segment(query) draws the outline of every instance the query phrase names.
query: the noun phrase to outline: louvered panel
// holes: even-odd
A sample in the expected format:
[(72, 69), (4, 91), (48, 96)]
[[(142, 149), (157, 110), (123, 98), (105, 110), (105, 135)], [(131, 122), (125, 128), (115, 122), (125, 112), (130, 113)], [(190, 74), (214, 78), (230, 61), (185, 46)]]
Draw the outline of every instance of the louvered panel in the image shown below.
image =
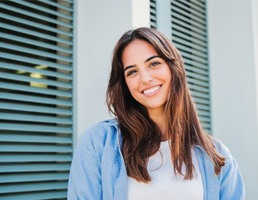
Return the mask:
[(36, 31), (28, 29), (22, 28), (24, 27), (19, 27), (15, 26), (5, 23), (0, 22), (0, 27), (7, 30), (12, 31), (13, 31), (35, 37), (42, 38), (42, 39), (52, 41), (59, 42), (65, 44), (70, 45), (74, 44), (69, 40), (65, 40), (61, 38), (55, 37), (51, 35), (43, 33), (37, 30)]
[(186, 72), (187, 71), (199, 74), (200, 75), (206, 76), (207, 77), (209, 75), (207, 70), (205, 70), (198, 68), (193, 65), (191, 65), (187, 63), (185, 65)]
[(197, 12), (205, 15), (205, 6), (203, 4), (195, 5), (195, 2), (191, 1), (179, 0), (177, 1), (179, 2), (183, 5), (185, 5), (192, 8), (193, 10), (197, 11)]
[[(185, 27), (174, 24), (173, 26), (174, 30), (177, 30), (178, 32), (182, 32), (186, 34), (187, 35), (191, 35), (191, 36), (204, 42), (204, 45), (208, 44), (207, 43), (207, 38), (203, 37), (204, 35), (205, 37), (205, 32), (199, 31), (201, 32), (194, 32), (193, 30), (189, 31), (189, 29), (185, 28)], [(189, 38), (186, 39), (189, 40)]]
[[(194, 90), (194, 89), (199, 90), (205, 92), (209, 92), (209, 83), (208, 85), (207, 81), (198, 79), (197, 78), (196, 79), (197, 75), (194, 76), (196, 77), (190, 76), (188, 72), (186, 72), (187, 78), (188, 83), (190, 88)], [(193, 72), (192, 74), (194, 74)]]
[(46, 66), (57, 69), (63, 70), (72, 71), (72, 67), (48, 61), (44, 60), (36, 59), (37, 58), (32, 58), (24, 56), (17, 55), (17, 53), (14, 57), (14, 54), (7, 53), (1, 52), (0, 57), (7, 59), (9, 59), (15, 61), (27, 63), (33, 64), (37, 66)]
[(11, 5), (1, 4), (1, 7), (7, 10), (19, 13), (23, 13), (21, 14), (31, 17), (35, 19), (44, 20), (44, 21), (60, 25), (65, 27), (72, 28), (72, 25), (70, 24), (65, 23), (61, 21), (56, 20), (56, 19), (40, 15), (36, 13), (34, 13), (21, 9), (17, 8), (15, 4), (10, 6)]
[(65, 189), (67, 187), (67, 183), (63, 182), (51, 182), (47, 183), (43, 182), (44, 183), (32, 183), (14, 184), (10, 184), (3, 185), (5, 186), (0, 185), (0, 194), (4, 192), (2, 191), (8, 191), (9, 193), (20, 192), (28, 192), (32, 191), (47, 190), (61, 189)]
[(172, 35), (172, 39), (175, 44), (181, 53), (184, 59), (188, 83), (194, 100), (197, 105), (197, 112), (200, 118), (200, 120), (204, 128), (208, 131), (210, 131), (210, 110), (209, 87), (209, 78), (207, 41), (206, 14), (205, 5), (204, 7), (200, 5), (200, 2), (194, 1), (179, 1), (171, 0), (171, 13)]
[(0, 148), (0, 152), (16, 152), (18, 153), (25, 152), (38, 153), (36, 152), (45, 153), (43, 152), (52, 153), (70, 153), (72, 152), (72, 148), (68, 146), (54, 145), (49, 145), (29, 144), (25, 143), (27, 144), (1, 144)]
[(196, 104), (201, 104), (208, 105), (209, 107), (210, 103), (210, 100), (206, 98), (200, 98), (197, 96), (192, 95), (194, 100)]
[(72, 93), (69, 91), (66, 92), (66, 91), (50, 89), (38, 88), (39, 87), (24, 86), (19, 84), (7, 83), (1, 83), (0, 88), (4, 88), (12, 90), (16, 90), (28, 92), (43, 94), (54, 95), (66, 97), (72, 97)]
[(210, 123), (204, 122), (202, 122), (202, 125), (205, 130), (211, 130), (211, 128)]
[(190, 32), (195, 33), (202, 35), (206, 35), (206, 31), (205, 29), (201, 29), (196, 27), (191, 24), (187, 23), (182, 23), (182, 21), (180, 19), (174, 18), (170, 21), (172, 21), (174, 27), (174, 25), (177, 27), (182, 27), (183, 29), (190, 30)]
[(51, 114), (68, 115), (66, 116), (72, 115), (72, 112), (70, 108), (62, 108), (64, 109), (54, 107), (44, 106), (36, 106), (28, 104), (23, 104), (5, 103), (0, 103), (0, 108), (8, 110), (19, 111), (23, 111), (33, 113), (42, 113)]
[(205, 47), (191, 43), (190, 41), (187, 41), (183, 39), (177, 35), (176, 34), (173, 36), (177, 37), (177, 41), (174, 42), (174, 43), (181, 52), (181, 54), (185, 53), (185, 57), (187, 54), (190, 58), (193, 56), (189, 56), (194, 53), (197, 55), (195, 56), (199, 56), (199, 58), (200, 62), (205, 63), (207, 63), (207, 61), (205, 61), (205, 57), (204, 55), (204, 59), (201, 59), (204, 54), (205, 56), (204, 50), (205, 52), (206, 47)]
[(41, 42), (39, 41), (26, 38), (15, 35), (13, 35), (1, 33), (1, 36), (2, 38), (10, 40), (14, 42), (19, 42), (31, 45), (42, 48), (45, 48), (51, 50), (55, 50), (66, 53), (71, 54), (73, 54), (72, 53), (71, 49), (59, 47), (60, 46), (53, 45), (48, 42), (49, 43)]
[(70, 169), (70, 164), (66, 163), (60, 163), (56, 164), (50, 163), (43, 163), (37, 164), (31, 163), (25, 164), (21, 163), (9, 164), (5, 164), (1, 163), (0, 167), (0, 171), (3, 172), (8, 173), (27, 172), (46, 172), (53, 171), (51, 172), (65, 171), (69, 171)]
[(1, 17), (5, 19), (7, 19), (11, 21), (13, 22), (11, 23), (20, 23), (22, 25), (28, 25), (34, 28), (36, 28), (51, 32), (58, 34), (61, 34), (65, 36), (69, 36), (72, 37), (72, 34), (68, 32), (61, 30), (57, 28), (53, 28), (49, 26), (44, 25), (33, 22), (29, 20), (18, 18), (20, 17), (14, 17), (13, 15), (9, 15), (7, 14), (1, 13)]
[(205, 98), (210, 99), (206, 96), (209, 94), (209, 86), (207, 85), (206, 87), (194, 84), (190, 82), (189, 84), (188, 82), (188, 87), (190, 88), (192, 96), (197, 97), (203, 98), (207, 99)]
[(181, 32), (179, 32), (176, 30), (174, 30), (173, 33), (174, 36), (178, 37), (179, 41), (178, 39), (177, 43), (180, 43), (187, 46), (188, 48), (192, 48), (192, 50), (206, 51), (203, 49), (207, 47), (206, 45), (206, 42), (205, 42), (198, 40), (192, 36), (191, 37), (191, 38), (188, 37), (190, 36)]
[(44, 3), (54, 6), (58, 8), (60, 8), (64, 10), (72, 12), (73, 11), (70, 7), (60, 4), (56, 3), (52, 1), (41, 0), (37, 0), (39, 1), (43, 3)]
[[(208, 127), (205, 129), (210, 128), (210, 124), (209, 126), (210, 122), (211, 121), (207, 121), (205, 120), (209, 117), (205, 116), (199, 116), (201, 122), (203, 124), (203, 128)], [(199, 115), (199, 113), (197, 114)]]
[(196, 108), (200, 110), (204, 110), (209, 111), (210, 109), (209, 105), (207, 104), (208, 105), (202, 104), (195, 104)]
[(192, 34), (190, 38), (188, 37), (190, 36), (182, 32), (180, 32), (175, 29), (174, 30), (173, 34), (182, 39), (188, 42), (188, 46), (189, 45), (192, 47), (196, 47), (194, 46), (198, 47), (195, 49), (200, 49), (198, 48), (202, 47), (206, 45), (206, 43), (207, 42), (196, 39)]
[(42, 163), (61, 162), (70, 162), (72, 161), (72, 157), (71, 154), (31, 154), (24, 154), (26, 153), (20, 154), (12, 154), (8, 153), (10, 154), (1, 154), (0, 157), (0, 163), (22, 163), (24, 164), (25, 162), (32, 163), (38, 163), (38, 162)]
[(35, 135), (23, 132), (22, 134), (18, 133), (6, 133), (4, 132), (0, 134), (1, 140), (3, 142), (9, 142), (7, 143), (14, 142), (18, 142), (25, 143), (23, 142), (32, 143), (39, 143), (40, 140), (40, 143), (47, 143), (52, 144), (50, 143), (67, 144), (72, 144), (72, 139), (67, 137), (61, 136), (53, 136)]
[[(189, 53), (185, 52), (181, 50), (181, 55), (182, 53), (183, 58), (193, 60), (200, 63), (206, 65), (204, 66), (208, 66), (208, 62), (207, 59), (199, 57), (199, 56)], [(180, 49), (179, 47), (178, 49)]]
[(36, 173), (22, 174), (18, 174), (14, 176), (13, 174), (9, 174), (1, 176), (0, 183), (22, 183), (26, 181), (27, 182), (36, 182), (40, 181), (57, 180), (64, 180), (68, 179), (69, 174), (68, 173), (68, 172), (60, 172), (56, 173)]
[(174, 1), (173, 3), (175, 6), (176, 4), (178, 8), (183, 10), (187, 12), (186, 13), (188, 16), (189, 14), (190, 13), (204, 20), (204, 21), (206, 20), (205, 15), (204, 9), (201, 7), (194, 5), (194, 4), (187, 1), (177, 0), (179, 1)]
[(204, 121), (200, 120), (203, 128), (206, 130), (211, 130), (211, 124), (210, 126), (211, 122), (210, 121), (206, 122), (208, 121)]
[(202, 121), (200, 120), (204, 129), (206, 130), (210, 130), (211, 128), (210, 124), (211, 122)]
[(210, 113), (206, 111), (201, 110), (197, 110), (199, 116), (206, 117), (210, 118), (208, 117), (210, 117)]
[(191, 3), (191, 5), (195, 5), (203, 9), (203, 11), (206, 11), (206, 1), (205, 0), (201, 0), (195, 1), (194, 0), (190, 1)]
[[(204, 24), (196, 22), (192, 20), (187, 17), (183, 16), (185, 15), (180, 15), (180, 12), (176, 12), (175, 10), (170, 11), (172, 12), (172, 16), (174, 19), (175, 20), (179, 21), (179, 24), (181, 20), (181, 23), (192, 24), (190, 25), (201, 30), (206, 30), (206, 28)], [(173, 2), (175, 0), (171, 1)]]
[(197, 112), (200, 117), (209, 118), (210, 118), (210, 113), (206, 111), (201, 110), (197, 110)]
[(207, 131), (210, 131), (210, 110), (209, 87), (209, 80), (208, 57), (207, 41), (206, 14), (205, 5), (201, 2), (197, 1), (193, 1), (171, 0), (171, 15), (172, 39), (175, 44), (181, 53), (184, 59), (188, 83), (194, 100), (197, 105), (197, 111), (201, 121), (204, 127)]
[(46, 0), (40, 1), (11, 0), (7, 1), (0, 1), (0, 81), (0, 186), (0, 199), (66, 199), (66, 190), (73, 149), (73, 90), (74, 86), (73, 79), (74, 63), (73, 65), (74, 51), (73, 46), (74, 24), (73, 20), (74, 14), (73, 1), (54, 1)]
[(47, 125), (31, 125), (27, 124), (11, 123), (0, 123), (0, 130), (5, 130), (18, 131), (22, 131), (39, 132), (52, 133), (54, 134), (59, 133), (72, 134), (72, 128), (71, 130), (70, 126), (66, 127), (59, 126)]
[(193, 50), (203, 52), (205, 52), (205, 50), (207, 47), (207, 46), (204, 42), (196, 41), (195, 42), (194, 38), (190, 38), (182, 37), (182, 33), (178, 34), (178, 33), (179, 32), (175, 31), (174, 35), (178, 37), (178, 40), (174, 42), (177, 44), (180, 44), (187, 47), (189, 51), (191, 48), (192, 52)]
[[(191, 93), (196, 104), (197, 111), (204, 128), (209, 132), (211, 127), (210, 123), (210, 100), (209, 95), (210, 91), (209, 86), (209, 76), (208, 55), (206, 11), (206, 6), (205, 1), (196, 1), (192, 0), (188, 1), (180, 0), (171, 0), (169, 9), (171, 18), (167, 20), (171, 20), (171, 27), (169, 27), (172, 33), (171, 37), (173, 42), (180, 51), (184, 61), (187, 78), (188, 85), (191, 91)], [(155, 18), (160, 13), (157, 13), (156, 2), (155, 0), (150, 0), (150, 22), (154, 21), (154, 14)], [(162, 25), (164, 22), (157, 22)], [(160, 10), (157, 12), (164, 12)], [(167, 12), (167, 9), (163, 11)], [(167, 27), (167, 33), (169, 30)]]
[[(192, 91), (193, 98), (194, 97), (202, 98), (206, 100), (207, 96), (208, 93), (204, 93), (199, 91), (193, 90)], [(207, 99), (207, 102), (205, 103), (207, 103), (209, 99)]]
[(73, 4), (73, 0), (62, 0), (64, 1), (68, 3), (69, 3)]
[(157, 24), (156, 9), (156, 0), (150, 0), (150, 27), (153, 28), (157, 28)]
[(19, 81), (26, 82), (30, 82), (41, 83), (47, 85), (59, 87), (68, 88), (72, 88), (72, 84), (70, 83), (63, 82), (59, 81), (54, 81), (46, 79), (33, 78), (23, 75), (18, 75), (2, 72), (0, 72), (0, 78)]
[(53, 59), (55, 59), (67, 62), (71, 62), (72, 60), (71, 58), (63, 56), (58, 55), (53, 53), (49, 53), (43, 50), (41, 51), (36, 49), (32, 47), (29, 48), (16, 45), (9, 44), (4, 42), (3, 42), (1, 43), (0, 44), (0, 48), (1, 48), (14, 51), (18, 51), (22, 53), (27, 53), (27, 54), (39, 56), (48, 58)]
[(28, 67), (23, 65), (17, 64), (13, 64), (5, 62), (1, 62), (0, 60), (0, 68), (5, 69), (15, 70), (10, 72), (12, 73), (16, 73), (14, 72), (19, 71), (25, 73), (34, 73), (52, 77), (65, 79), (70, 80), (72, 80), (72, 74), (63, 73), (51, 71), (47, 69), (39, 69), (32, 67)]
[(33, 122), (48, 123), (65, 124), (72, 124), (72, 119), (70, 118), (53, 117), (40, 115), (17, 114), (7, 113), (2, 113), (4, 112), (0, 113), (0, 120), (5, 120), (20, 121)]
[(203, 87), (195, 85), (191, 83), (187, 84), (189, 85), (189, 87), (192, 91), (192, 95), (196, 96), (197, 97), (206, 98), (207, 96), (208, 93), (209, 95), (209, 91), (208, 87)]
[(68, 107), (72, 106), (72, 103), (69, 98), (66, 100), (64, 100), (53, 98), (39, 97), (30, 95), (14, 94), (9, 93), (5, 92), (0, 92), (0, 99), (12, 100), (16, 100), (20, 102), (31, 102), (35, 103), (56, 105), (63, 106), (68, 106)]
[(62, 12), (55, 12), (57, 11), (47, 7), (44, 7), (39, 5), (34, 1), (29, 1), (13, 0), (8, 0), (10, 1), (20, 5), (25, 6), (29, 8), (31, 8), (37, 11), (45, 12), (46, 14), (50, 14), (56, 16), (56, 18), (60, 17), (65, 19), (72, 20), (73, 20), (73, 18), (71, 14), (69, 15), (65, 14)]
[(207, 71), (208, 69), (208, 65), (205, 65), (205, 64), (198, 61), (192, 60), (184, 57), (184, 61), (186, 65), (187, 64), (189, 67), (194, 66), (194, 69), (195, 67), (198, 71), (199, 69)]
[(199, 116), (201, 122), (206, 123), (210, 123), (210, 118), (206, 117)]
[(189, 82), (191, 77), (193, 83), (194, 81), (195, 83), (195, 80), (199, 81), (203, 81), (207, 83), (208, 79), (209, 80), (207, 76), (201, 75), (195, 72), (190, 71), (186, 71), (187, 76), (189, 77)]
[(18, 195), (16, 194), (8, 195), (4, 197), (0, 198), (3, 200), (12, 200), (16, 198), (18, 198), (20, 200), (38, 200), (53, 199), (57, 199), (64, 198), (65, 200), (66, 194), (67, 192), (64, 190), (58, 190), (56, 191), (38, 192), (23, 193)]
[(188, 5), (186, 5), (182, 3), (177, 1), (173, 1), (173, 5), (176, 6), (178, 11), (180, 11), (180, 14), (185, 15), (183, 16), (189, 17), (195, 21), (199, 22), (200, 23), (205, 24), (206, 18), (204, 17), (206, 16), (200, 13), (201, 12), (194, 10), (196, 9), (193, 9), (197, 7), (192, 7)]

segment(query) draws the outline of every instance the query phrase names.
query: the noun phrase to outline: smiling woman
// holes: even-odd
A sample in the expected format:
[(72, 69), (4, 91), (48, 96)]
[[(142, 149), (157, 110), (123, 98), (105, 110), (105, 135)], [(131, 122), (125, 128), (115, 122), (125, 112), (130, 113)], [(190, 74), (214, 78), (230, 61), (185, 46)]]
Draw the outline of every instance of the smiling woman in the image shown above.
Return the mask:
[[(159, 121), (165, 123), (165, 116), (164, 114), (165, 106), (171, 86), (171, 72), (169, 67), (167, 63), (160, 57), (159, 57), (157, 52), (152, 45), (144, 41), (140, 40), (135, 40), (129, 44), (124, 50), (122, 54), (122, 60), (124, 68), (125, 78), (126, 84), (133, 98), (137, 101), (147, 109), (148, 113), (151, 118), (160, 119)], [(165, 139), (166, 138), (165, 133), (163, 133)]]
[(74, 155), (69, 181), (68, 199), (130, 199), (164, 200), (169, 199), (192, 199), (197, 200), (206, 199), (210, 200), (227, 199), (244, 199), (244, 184), (239, 170), (235, 160), (227, 148), (218, 140), (207, 134), (202, 127), (187, 85), (185, 71), (182, 57), (174, 45), (161, 33), (151, 28), (139, 28), (125, 33), (116, 44), (113, 55), (112, 66), (107, 93), (107, 103), (110, 110), (117, 118), (102, 122), (87, 129), (82, 137)]

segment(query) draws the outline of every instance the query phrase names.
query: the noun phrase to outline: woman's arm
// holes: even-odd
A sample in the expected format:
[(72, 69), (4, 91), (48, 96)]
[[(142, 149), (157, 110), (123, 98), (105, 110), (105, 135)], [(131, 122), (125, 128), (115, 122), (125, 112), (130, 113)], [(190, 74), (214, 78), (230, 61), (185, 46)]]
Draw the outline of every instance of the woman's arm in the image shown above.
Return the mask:
[(226, 163), (222, 170), (221, 174), (219, 175), (220, 187), (220, 199), (235, 200), (244, 200), (245, 198), (245, 189), (243, 179), (236, 161), (226, 146), (221, 143), (221, 153), (225, 156), (226, 160)]
[(88, 129), (81, 137), (79, 142), (74, 153), (73, 159), (70, 172), (68, 188), (68, 200), (98, 200), (102, 199), (102, 194), (101, 173), (100, 164), (96, 154), (92, 137), (92, 133)]

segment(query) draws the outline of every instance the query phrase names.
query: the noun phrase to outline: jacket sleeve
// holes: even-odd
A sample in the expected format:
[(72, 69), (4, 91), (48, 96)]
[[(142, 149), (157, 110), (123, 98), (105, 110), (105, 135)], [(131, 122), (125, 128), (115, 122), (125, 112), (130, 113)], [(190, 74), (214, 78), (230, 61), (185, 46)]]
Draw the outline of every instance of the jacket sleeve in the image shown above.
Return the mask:
[(70, 171), (68, 187), (68, 200), (98, 200), (102, 199), (101, 172), (99, 160), (97, 154), (95, 150), (91, 132), (90, 130), (87, 130), (81, 137), (79, 142), (75, 150), (71, 167)]
[(219, 175), (220, 187), (220, 199), (223, 200), (244, 200), (245, 198), (245, 189), (244, 184), (239, 168), (235, 159), (230, 152), (226, 146), (221, 143), (220, 145), (220, 149), (222, 154), (226, 159), (226, 161), (225, 166), (223, 166), (221, 174)]

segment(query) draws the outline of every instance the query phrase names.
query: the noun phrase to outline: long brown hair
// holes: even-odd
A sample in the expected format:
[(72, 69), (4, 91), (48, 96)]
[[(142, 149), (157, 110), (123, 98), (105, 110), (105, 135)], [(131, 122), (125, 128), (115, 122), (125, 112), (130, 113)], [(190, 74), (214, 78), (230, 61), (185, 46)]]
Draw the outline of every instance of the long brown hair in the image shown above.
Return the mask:
[[(215, 172), (218, 175), (222, 167), (225, 163), (225, 159), (217, 152), (213, 145), (212, 137), (206, 134), (200, 123), (196, 110), (187, 85), (186, 76), (182, 57), (172, 42), (161, 33), (154, 29), (148, 28), (140, 28), (126, 32), (118, 41), (113, 52), (112, 67), (107, 90), (107, 102), (109, 109), (117, 118), (122, 136), (122, 152), (124, 159), (128, 176), (132, 177), (138, 181), (147, 182), (152, 181), (147, 169), (148, 158), (154, 154), (159, 150), (161, 139), (161, 132), (158, 126), (150, 118), (146, 109), (134, 99), (130, 93), (125, 81), (122, 61), (121, 57), (124, 49), (131, 42), (137, 39), (146, 41), (154, 47), (160, 57), (169, 65), (172, 78), (171, 90), (165, 108), (166, 128), (166, 132), (170, 142), (171, 158), (173, 162), (175, 173), (180, 173), (185, 179), (189, 179), (193, 178), (193, 170), (194, 168), (192, 160), (191, 151), (193, 145), (199, 145), (205, 150), (213, 163)], [(182, 164), (184, 163), (186, 167), (186, 174), (182, 174)]]

